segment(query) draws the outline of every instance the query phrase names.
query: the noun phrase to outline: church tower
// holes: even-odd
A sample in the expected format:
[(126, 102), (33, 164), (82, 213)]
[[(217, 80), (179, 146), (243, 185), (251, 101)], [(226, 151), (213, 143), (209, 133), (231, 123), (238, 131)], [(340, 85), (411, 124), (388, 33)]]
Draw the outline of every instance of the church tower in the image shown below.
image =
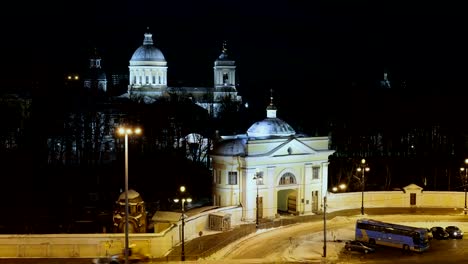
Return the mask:
[(222, 52), (219, 56), (214, 63), (214, 89), (213, 98), (215, 103), (214, 108), (214, 113), (218, 113), (219, 111), (220, 104), (225, 98), (229, 98), (232, 102), (241, 103), (241, 98), (237, 95), (236, 82), (236, 68), (235, 61), (229, 58), (226, 46), (226, 42), (223, 42)]
[(93, 53), (89, 60), (89, 69), (85, 76), (84, 81), (84, 86), (85, 90), (88, 95), (98, 97), (105, 96), (107, 89), (107, 78), (105, 73), (101, 67), (101, 58), (98, 54), (95, 48)]
[(224, 41), (223, 45), (222, 52), (219, 56), (214, 63), (214, 75), (215, 97), (215, 101), (217, 97), (216, 95), (221, 96), (223, 95), (223, 93), (236, 91), (236, 77), (235, 79), (236, 72), (236, 68), (235, 61), (230, 59), (227, 53), (226, 44)]

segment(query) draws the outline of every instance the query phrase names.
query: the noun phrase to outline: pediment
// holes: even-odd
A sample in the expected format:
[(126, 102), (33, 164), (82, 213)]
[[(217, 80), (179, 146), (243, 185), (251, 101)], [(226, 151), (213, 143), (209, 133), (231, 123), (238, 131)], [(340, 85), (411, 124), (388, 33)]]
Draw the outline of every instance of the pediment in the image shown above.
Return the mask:
[(318, 152), (317, 151), (311, 148), (295, 138), (282, 144), (276, 148), (271, 151), (270, 156), (278, 156), (297, 155), (306, 155), (315, 154)]

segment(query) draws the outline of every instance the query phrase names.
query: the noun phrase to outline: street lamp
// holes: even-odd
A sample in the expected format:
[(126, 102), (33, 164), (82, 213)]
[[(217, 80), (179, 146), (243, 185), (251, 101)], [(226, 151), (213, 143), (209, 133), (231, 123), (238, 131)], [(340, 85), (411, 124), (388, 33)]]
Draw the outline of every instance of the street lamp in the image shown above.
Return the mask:
[(347, 188), (346, 184), (342, 183), (337, 186), (332, 187), (332, 191), (334, 192), (338, 192), (339, 190), (341, 191), (345, 191), (346, 187)]
[(180, 189), (180, 198), (175, 198), (174, 201), (176, 203), (181, 202), (181, 210), (182, 214), (181, 217), (182, 221), (181, 238), (181, 261), (185, 261), (185, 250), (184, 245), (185, 247), (184, 236), (185, 216), (184, 212), (186, 211), (184, 209), (186, 201), (188, 203), (192, 202), (192, 200), (191, 198), (187, 198), (185, 192), (186, 189), (185, 186), (181, 186)]
[(118, 130), (118, 134), (120, 135), (124, 135), (125, 139), (125, 247), (124, 251), (125, 259), (125, 264), (128, 264), (129, 248), (129, 237), (128, 230), (129, 224), (128, 217), (129, 213), (128, 192), (128, 136), (134, 134), (139, 135), (143, 131), (139, 128), (123, 127), (119, 127)]
[(361, 215), (364, 215), (364, 197), (365, 179), (365, 172), (367, 172), (371, 169), (366, 165), (366, 160), (364, 159), (362, 159), (360, 164), (357, 166), (359, 166), (357, 169), (358, 172), (362, 172), (362, 176), (361, 181), (362, 188), (361, 205)]
[(263, 177), (261, 172), (256, 172), (254, 178), (252, 179), (256, 180), (256, 192), (257, 190), (256, 197), (256, 228), (260, 227), (259, 226), (259, 185), (262, 184), (263, 184)]
[(468, 159), (465, 159), (464, 163), (465, 163), (464, 167), (460, 168), (460, 170), (463, 182), (464, 191), (465, 195), (464, 204), (464, 214), (466, 215), (468, 210), (467, 205), (467, 193), (468, 175)]

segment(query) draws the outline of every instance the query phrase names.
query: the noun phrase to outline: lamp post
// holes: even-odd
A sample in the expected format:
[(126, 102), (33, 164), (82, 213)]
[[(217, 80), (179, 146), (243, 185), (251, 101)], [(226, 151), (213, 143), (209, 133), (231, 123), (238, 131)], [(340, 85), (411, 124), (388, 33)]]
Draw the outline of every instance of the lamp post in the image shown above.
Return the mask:
[(326, 212), (327, 202), (327, 198), (328, 197), (324, 196), (323, 201), (323, 215), (324, 233), (324, 238), (323, 253), (323, 257), (326, 257), (327, 252), (326, 237)]
[(261, 173), (262, 172), (256, 172), (254, 178), (252, 179), (256, 180), (256, 216), (256, 227), (258, 230), (259, 224), (259, 185), (263, 183), (263, 177)]
[(185, 186), (181, 186), (180, 189), (180, 198), (175, 198), (174, 201), (176, 203), (181, 202), (181, 210), (182, 214), (181, 217), (182, 221), (181, 238), (181, 261), (185, 261), (185, 245), (184, 235), (185, 217), (185, 213), (184, 215), (185, 210), (184, 209), (186, 201), (188, 203), (192, 202), (192, 200), (191, 198), (187, 198), (185, 192), (186, 189)]
[(464, 167), (460, 168), (461, 176), (463, 181), (464, 193), (464, 214), (466, 215), (468, 210), (467, 205), (467, 193), (468, 175), (468, 159), (465, 159), (464, 162)]
[(125, 247), (124, 251), (125, 259), (125, 264), (128, 264), (129, 250), (129, 238), (128, 229), (129, 225), (128, 218), (129, 213), (128, 192), (128, 136), (134, 134), (138, 135), (142, 132), (140, 128), (123, 127), (119, 127), (118, 130), (118, 134), (120, 135), (124, 135), (125, 139), (125, 221)]
[(359, 167), (357, 169), (358, 172), (362, 172), (361, 183), (362, 187), (361, 204), (361, 215), (364, 215), (364, 197), (365, 179), (365, 172), (371, 171), (370, 170), (370, 169), (366, 164), (366, 160), (364, 159), (362, 159), (360, 165), (359, 163)]

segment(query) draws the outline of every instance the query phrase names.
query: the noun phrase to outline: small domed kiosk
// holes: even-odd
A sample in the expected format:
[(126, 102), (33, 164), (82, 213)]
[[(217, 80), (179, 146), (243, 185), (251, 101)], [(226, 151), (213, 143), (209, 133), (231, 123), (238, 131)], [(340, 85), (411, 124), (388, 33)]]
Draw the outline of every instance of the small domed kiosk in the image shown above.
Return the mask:
[[(130, 189), (128, 192), (128, 200), (129, 210), (128, 223), (129, 221), (128, 230), (129, 233), (147, 233), (147, 218), (145, 204), (140, 194), (134, 190)], [(125, 232), (125, 192), (122, 192), (116, 202), (116, 207), (114, 211), (113, 218), (114, 233), (121, 233)]]

